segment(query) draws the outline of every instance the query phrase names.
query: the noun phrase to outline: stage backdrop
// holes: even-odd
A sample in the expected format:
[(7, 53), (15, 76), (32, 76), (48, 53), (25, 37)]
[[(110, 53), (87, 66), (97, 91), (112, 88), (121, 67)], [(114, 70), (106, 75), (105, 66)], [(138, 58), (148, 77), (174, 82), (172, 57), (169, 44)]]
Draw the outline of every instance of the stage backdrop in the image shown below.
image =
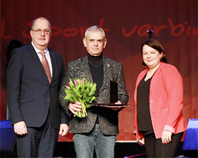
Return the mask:
[[(149, 38), (147, 31), (152, 29), (154, 33), (151, 37), (158, 40), (163, 44), (169, 63), (175, 65), (182, 75), (184, 83), (184, 106), (183, 113), (187, 123), (190, 118), (198, 118), (198, 27), (197, 0), (176, 0), (172, 1), (168, 0), (97, 0), (8, 0), (1, 0), (1, 48), (0, 53), (1, 57), (0, 84), (0, 120), (6, 119), (6, 74), (7, 52), (7, 47), (11, 41), (15, 39), (25, 44), (30, 44), (30, 38), (29, 33), (32, 20), (38, 17), (43, 16), (50, 20), (52, 24), (52, 37), (49, 47), (59, 52), (63, 55), (66, 68), (66, 63), (70, 61), (86, 55), (85, 47), (83, 47), (82, 40), (84, 32), (90, 25), (98, 25), (104, 29), (106, 33), (108, 42), (103, 54), (107, 57), (113, 59), (122, 63), (124, 68), (124, 72), (128, 93), (130, 97), (129, 102), (130, 106), (121, 111), (119, 115), (119, 125), (120, 133), (117, 140), (135, 140), (133, 133), (134, 108), (133, 97), (134, 87), (137, 76), (145, 67), (141, 65), (140, 44)], [(72, 140), (60, 138), (60, 140)]]

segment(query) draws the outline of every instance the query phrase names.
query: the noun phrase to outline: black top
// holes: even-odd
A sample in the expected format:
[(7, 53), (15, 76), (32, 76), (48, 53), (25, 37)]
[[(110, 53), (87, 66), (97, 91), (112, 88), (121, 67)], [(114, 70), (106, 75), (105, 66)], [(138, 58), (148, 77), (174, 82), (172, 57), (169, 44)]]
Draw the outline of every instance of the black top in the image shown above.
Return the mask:
[(98, 56), (91, 56), (88, 52), (88, 58), (89, 66), (91, 73), (94, 83), (98, 84), (97, 85), (96, 90), (96, 94), (99, 91), (102, 86), (103, 82), (103, 58), (102, 53)]
[[(103, 58), (102, 53), (98, 56), (93, 56), (88, 53), (88, 59), (90, 71), (94, 82), (94, 83), (98, 84), (96, 86), (96, 92), (97, 94), (102, 86), (103, 82)], [(99, 123), (98, 116), (97, 117), (96, 123), (98, 124)], [(97, 114), (97, 110), (96, 109), (98, 108), (95, 108), (96, 111), (95, 111)], [(93, 112), (95, 110), (93, 109), (92, 109)]]
[(140, 132), (146, 133), (148, 134), (153, 133), (153, 129), (151, 121), (150, 111), (149, 104), (150, 85), (151, 79), (152, 77), (146, 81), (144, 79), (146, 78), (144, 77), (139, 84), (137, 90), (137, 112), (138, 130)]

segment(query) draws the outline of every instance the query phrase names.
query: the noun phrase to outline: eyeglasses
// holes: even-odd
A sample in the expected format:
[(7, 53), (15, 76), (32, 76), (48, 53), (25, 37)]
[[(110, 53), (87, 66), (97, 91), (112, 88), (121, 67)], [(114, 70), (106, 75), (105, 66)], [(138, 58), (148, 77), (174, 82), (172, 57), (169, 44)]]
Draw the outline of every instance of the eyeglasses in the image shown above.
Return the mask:
[(41, 30), (43, 29), (35, 29), (37, 30), (31, 29), (33, 31), (37, 33), (38, 34), (42, 34), (40, 33), (45, 32), (43, 33), (48, 35), (51, 31), (52, 30), (47, 29)]

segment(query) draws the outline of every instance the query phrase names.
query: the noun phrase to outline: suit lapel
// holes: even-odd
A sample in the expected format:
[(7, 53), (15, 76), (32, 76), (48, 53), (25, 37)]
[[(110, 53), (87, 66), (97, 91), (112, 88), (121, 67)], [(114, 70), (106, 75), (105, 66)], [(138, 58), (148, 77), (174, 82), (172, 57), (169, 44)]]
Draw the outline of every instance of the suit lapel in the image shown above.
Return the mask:
[(44, 78), (45, 78), (45, 79), (49, 84), (47, 76), (41, 62), (36, 52), (31, 44), (30, 43), (29, 48), (30, 55), (34, 62), (36, 66), (37, 66), (41, 76)]
[(150, 87), (150, 94), (153, 88), (153, 86), (156, 80), (161, 72), (161, 70), (164, 65), (163, 63), (160, 63), (160, 65), (154, 74), (151, 80)]
[(52, 83), (56, 72), (55, 69), (56, 62), (55, 61), (54, 55), (51, 49), (48, 49), (50, 54), (51, 61), (52, 67), (52, 74), (51, 83)]
[(107, 58), (103, 57), (103, 84), (100, 89), (99, 92), (105, 88), (107, 83), (105, 82), (109, 80), (109, 73), (108, 73), (110, 70), (110, 63), (105, 59)]

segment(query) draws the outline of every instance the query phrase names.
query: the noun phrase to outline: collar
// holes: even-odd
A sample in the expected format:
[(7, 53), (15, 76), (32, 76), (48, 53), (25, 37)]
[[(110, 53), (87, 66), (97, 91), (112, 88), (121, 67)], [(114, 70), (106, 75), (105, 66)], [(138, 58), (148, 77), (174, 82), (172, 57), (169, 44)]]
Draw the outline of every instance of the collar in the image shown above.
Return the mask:
[[(40, 52), (42, 51), (37, 48), (35, 46), (32, 41), (31, 43), (37, 54)], [(48, 48), (47, 48), (43, 51), (47, 54), (49, 54)]]

